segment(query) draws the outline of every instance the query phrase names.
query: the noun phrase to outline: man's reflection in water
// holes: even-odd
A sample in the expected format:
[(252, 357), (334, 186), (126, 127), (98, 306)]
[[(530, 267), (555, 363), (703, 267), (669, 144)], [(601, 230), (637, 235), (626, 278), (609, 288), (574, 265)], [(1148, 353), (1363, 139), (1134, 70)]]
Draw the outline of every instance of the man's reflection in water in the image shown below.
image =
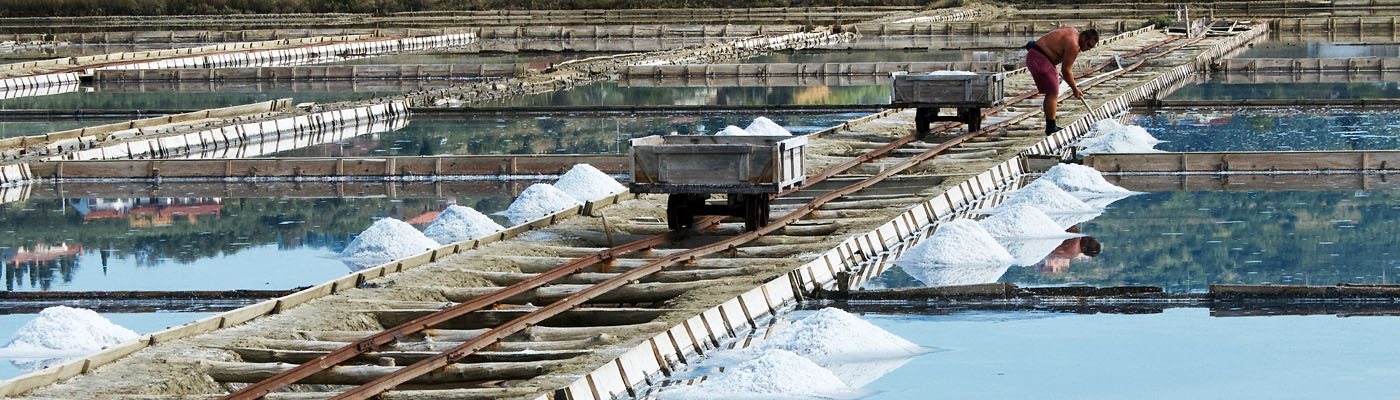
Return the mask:
[[(1086, 236), (1066, 239), (1042, 261), (1034, 266), (1041, 274), (1060, 274), (1069, 272), (1071, 260), (1085, 260), (1096, 256), (1102, 251), (1102, 246), (1096, 239)], [(1077, 225), (1065, 230), (1070, 233), (1080, 233)]]

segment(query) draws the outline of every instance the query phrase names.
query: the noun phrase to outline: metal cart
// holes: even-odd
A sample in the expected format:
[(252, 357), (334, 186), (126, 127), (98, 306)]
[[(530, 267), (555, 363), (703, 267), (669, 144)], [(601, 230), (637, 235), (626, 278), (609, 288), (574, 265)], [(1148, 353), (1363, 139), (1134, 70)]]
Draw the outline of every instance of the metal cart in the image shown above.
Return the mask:
[[(739, 136), (674, 135), (670, 136), (650, 136), (631, 140), (632, 161), (630, 191), (634, 193), (668, 193), (667, 217), (669, 228), (677, 230), (690, 228), (699, 215), (723, 215), (743, 218), (747, 230), (755, 230), (769, 223), (770, 196), (803, 183), (805, 179), (805, 149), (808, 139), (803, 136)], [(724, 204), (709, 204), (705, 201), (713, 194), (727, 194)]]
[[(916, 108), (916, 128), (919, 140), (925, 140), (930, 131), (932, 122), (949, 121), (964, 122), (968, 127), (970, 133), (981, 129), (982, 109), (993, 107), (1003, 102), (1005, 73), (952, 73), (948, 72), (916, 73), (897, 72), (892, 74), (892, 93), (891, 106), (899, 108)], [(940, 115), (941, 108), (956, 109), (956, 115)]]

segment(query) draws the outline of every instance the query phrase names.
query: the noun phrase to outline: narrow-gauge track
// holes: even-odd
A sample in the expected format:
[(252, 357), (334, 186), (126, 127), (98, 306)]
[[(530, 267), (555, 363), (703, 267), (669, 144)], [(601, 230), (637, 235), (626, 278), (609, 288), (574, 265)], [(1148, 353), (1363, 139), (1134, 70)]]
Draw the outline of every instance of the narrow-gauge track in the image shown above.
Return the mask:
[[(536, 376), (544, 371), (519, 371), (504, 365), (472, 367), (489, 350), (512, 346), (507, 339), (540, 326), (578, 324), (583, 312), (594, 318), (631, 316), (635, 318), (612, 318), (611, 326), (647, 324), (650, 307), (628, 308), (603, 306), (657, 303), (730, 274), (742, 273), (742, 258), (775, 258), (756, 248), (779, 236), (791, 241), (797, 232), (818, 232), (832, 227), (802, 222), (821, 220), (813, 214), (843, 198), (876, 199), (882, 195), (864, 196), (858, 193), (901, 180), (893, 178), (955, 149), (968, 141), (1039, 115), (1038, 106), (1026, 111), (1010, 111), (1034, 94), (1028, 93), (1012, 98), (991, 113), (993, 121), (980, 131), (954, 136), (938, 144), (916, 143), (912, 135), (901, 137), (839, 163), (811, 176), (804, 185), (777, 195), (811, 200), (796, 205), (786, 214), (760, 230), (725, 236), (726, 229), (715, 229), (723, 220), (715, 216), (700, 222), (696, 231), (659, 233), (597, 251), (572, 251), (577, 257), (557, 267), (549, 265), (557, 257), (540, 260), (516, 258), (517, 265), (534, 264), (517, 275), (495, 277), (501, 282), (512, 282), (506, 287), (488, 292), (460, 291), (450, 306), (437, 311), (381, 313), (381, 323), (393, 314), (403, 323), (333, 349), (322, 355), (306, 354), (301, 365), (293, 367), (272, 366), (250, 374), (223, 373), (226, 382), (249, 382), (251, 376), (269, 375), (225, 397), (232, 400), (264, 397), (295, 383), (357, 384), (333, 397), (337, 399), (365, 399), (405, 384), (435, 390), (454, 378), (476, 374), (475, 382), (490, 380), (484, 376), (510, 380)], [(470, 333), (452, 333), (460, 340), (435, 342), (431, 352), (400, 358), (413, 364), (372, 374), (349, 374), (345, 370), (367, 359), (396, 359), (382, 350), (414, 347), (404, 339), (442, 334), (441, 326), (463, 326), (463, 320), (484, 320), (470, 324)], [(1148, 61), (1195, 42), (1191, 40), (1159, 50), (1178, 39), (1172, 37), (1123, 55), (1137, 60), (1120, 71), (1106, 74), (1084, 86), (1098, 85), (1123, 75)], [(870, 200), (879, 207), (897, 207), (909, 197), (892, 196), (885, 202)], [(938, 126), (935, 131), (947, 133), (961, 124), (949, 123)], [(866, 164), (879, 164), (872, 175), (859, 174)], [(1086, 76), (1102, 71), (1108, 62), (1082, 72)], [(844, 177), (837, 185), (818, 185), (837, 177)], [(626, 301), (618, 292), (627, 292), (636, 300)], [(722, 253), (740, 259), (706, 257)], [(638, 253), (659, 258), (627, 258)], [(527, 306), (536, 303), (550, 303), (542, 308)], [(659, 249), (669, 244), (680, 248)], [(569, 343), (555, 345), (569, 349)], [(583, 272), (591, 267), (599, 272)]]

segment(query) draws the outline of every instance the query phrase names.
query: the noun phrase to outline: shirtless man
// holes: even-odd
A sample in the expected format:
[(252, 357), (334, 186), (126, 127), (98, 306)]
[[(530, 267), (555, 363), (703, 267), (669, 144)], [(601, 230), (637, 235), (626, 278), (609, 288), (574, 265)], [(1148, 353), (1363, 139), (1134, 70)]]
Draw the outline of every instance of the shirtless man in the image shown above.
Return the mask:
[(1064, 26), (1052, 31), (1025, 46), (1027, 50), (1027, 67), (1034, 80), (1039, 93), (1044, 95), (1043, 109), (1046, 121), (1046, 134), (1050, 135), (1060, 130), (1055, 121), (1059, 88), (1059, 75), (1055, 69), (1055, 65), (1062, 65), (1060, 73), (1065, 77), (1074, 97), (1082, 99), (1083, 93), (1077, 86), (1072, 67), (1079, 54), (1096, 46), (1100, 40), (1098, 30), (1092, 29), (1081, 32), (1072, 27)]

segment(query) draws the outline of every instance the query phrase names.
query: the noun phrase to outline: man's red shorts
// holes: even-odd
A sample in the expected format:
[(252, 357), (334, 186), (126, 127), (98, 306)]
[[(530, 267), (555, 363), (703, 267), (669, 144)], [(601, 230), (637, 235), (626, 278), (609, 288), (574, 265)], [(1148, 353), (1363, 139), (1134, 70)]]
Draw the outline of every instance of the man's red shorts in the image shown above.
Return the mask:
[(1060, 81), (1054, 64), (1038, 48), (1032, 47), (1027, 49), (1026, 61), (1029, 72), (1033, 78), (1039, 93), (1044, 94), (1059, 94)]

